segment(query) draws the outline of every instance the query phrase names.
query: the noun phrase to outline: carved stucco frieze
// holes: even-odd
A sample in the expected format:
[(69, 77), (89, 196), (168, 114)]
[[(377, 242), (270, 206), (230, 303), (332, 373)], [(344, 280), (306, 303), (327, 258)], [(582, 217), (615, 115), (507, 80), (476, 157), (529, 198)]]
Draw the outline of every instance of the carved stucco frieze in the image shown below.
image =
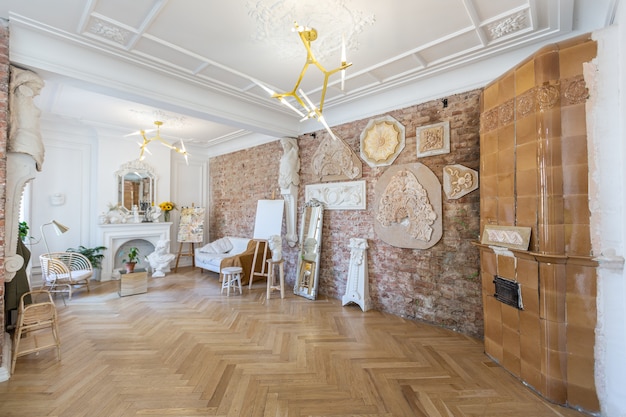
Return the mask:
[(481, 243), (492, 246), (509, 248), (523, 250), (528, 250), (530, 240), (531, 228), (529, 227), (512, 226), (492, 225), (485, 225), (481, 239)]
[(388, 168), (375, 185), (374, 219), (375, 231), (382, 240), (394, 246), (408, 248), (425, 249), (433, 246), (439, 241), (442, 235), (442, 208), (441, 185), (435, 174), (427, 167), (420, 163), (415, 163)]
[(323, 138), (312, 159), (312, 169), (318, 181), (326, 181), (349, 180), (360, 178), (362, 174), (362, 164), (357, 154), (341, 139), (336, 140), (329, 137)]
[(457, 199), (464, 196), (478, 188), (478, 172), (474, 170), (459, 164), (444, 166), (443, 175), (443, 185), (444, 191), (448, 199)]
[(365, 180), (348, 182), (315, 184), (306, 185), (305, 190), (305, 202), (314, 199), (324, 203), (325, 209), (332, 210), (362, 210), (366, 209), (366, 184)]
[(530, 27), (530, 19), (526, 10), (522, 10), (512, 15), (488, 25), (487, 26), (487, 31), (490, 35), (492, 40), (494, 40), (507, 35)]
[(88, 26), (88, 33), (101, 38), (107, 41), (114, 42), (124, 46), (131, 35), (131, 32), (121, 27), (105, 21), (92, 17), (89, 25)]

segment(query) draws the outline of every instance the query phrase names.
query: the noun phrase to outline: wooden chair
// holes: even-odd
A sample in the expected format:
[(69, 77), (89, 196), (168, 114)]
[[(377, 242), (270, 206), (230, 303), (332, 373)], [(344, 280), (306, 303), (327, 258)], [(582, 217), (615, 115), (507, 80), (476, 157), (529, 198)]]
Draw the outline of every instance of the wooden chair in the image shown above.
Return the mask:
[(60, 342), (58, 328), (56, 307), (52, 299), (50, 292), (46, 290), (36, 290), (25, 293), (21, 296), (18, 308), (18, 316), (13, 341), (11, 372), (13, 374), (15, 367), (17, 358), (28, 354), (57, 347), (57, 359), (61, 360)]
[[(72, 286), (80, 284), (85, 284), (89, 292), (89, 281), (93, 275), (93, 268), (88, 258), (81, 254), (76, 252), (53, 252), (40, 255), (40, 262), (44, 287), (51, 292), (68, 292), (70, 301), (72, 296)], [(66, 287), (61, 289), (57, 287)]]

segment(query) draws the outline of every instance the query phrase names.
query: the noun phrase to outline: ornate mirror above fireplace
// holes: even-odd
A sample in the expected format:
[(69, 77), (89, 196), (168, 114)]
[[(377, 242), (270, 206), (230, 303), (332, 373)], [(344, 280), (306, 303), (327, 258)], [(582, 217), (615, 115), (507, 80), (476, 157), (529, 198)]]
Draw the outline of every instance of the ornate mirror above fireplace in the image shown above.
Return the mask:
[(294, 294), (310, 299), (315, 300), (317, 295), (318, 287), (322, 232), (322, 224), (324, 205), (316, 199), (312, 199), (305, 204), (301, 222), (299, 245), (300, 250), (299, 252), (295, 287), (294, 285)]
[(116, 176), (118, 196), (118, 204), (130, 211), (136, 204), (141, 214), (146, 206), (150, 206), (156, 199), (156, 187), (157, 177), (152, 167), (142, 161), (134, 160), (123, 164), (115, 174)]

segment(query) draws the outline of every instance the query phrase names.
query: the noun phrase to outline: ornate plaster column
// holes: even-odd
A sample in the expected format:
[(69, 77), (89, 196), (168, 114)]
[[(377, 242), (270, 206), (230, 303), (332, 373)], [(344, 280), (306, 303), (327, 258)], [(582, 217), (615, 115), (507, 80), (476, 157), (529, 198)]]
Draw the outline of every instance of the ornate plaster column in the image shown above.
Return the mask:
[(36, 171), (41, 171), (44, 157), (44, 149), (40, 131), (39, 121), (40, 111), (35, 105), (33, 100), (40, 92), (44, 85), (43, 80), (34, 72), (10, 66), (9, 105), (10, 118), (9, 123), (9, 133), (7, 147), (7, 168), (5, 214), (6, 245), (5, 250), (5, 282), (10, 282), (24, 263), (24, 259), (16, 253), (18, 239), (19, 207), (25, 184), (35, 178)]
[(286, 239), (289, 246), (294, 247), (298, 240), (295, 224), (297, 211), (297, 201), (299, 186), (299, 172), (300, 168), (299, 149), (296, 138), (285, 137), (280, 139), (284, 152), (280, 161), (279, 184), (284, 201), (285, 199), (286, 219)]
[(350, 238), (350, 244), (351, 252), (348, 279), (346, 287), (346, 292), (342, 299), (342, 306), (352, 302), (360, 306), (363, 311), (368, 311), (371, 307), (371, 301), (369, 295), (368, 265), (366, 251), (369, 246), (366, 239), (360, 238)]

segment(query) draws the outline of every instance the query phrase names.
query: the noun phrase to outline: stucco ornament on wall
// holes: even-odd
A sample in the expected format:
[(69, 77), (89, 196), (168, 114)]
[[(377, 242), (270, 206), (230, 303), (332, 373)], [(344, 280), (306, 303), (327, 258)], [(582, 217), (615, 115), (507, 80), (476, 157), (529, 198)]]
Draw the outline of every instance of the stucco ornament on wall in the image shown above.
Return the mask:
[(364, 179), (359, 181), (326, 183), (318, 184), (312, 184), (306, 185), (305, 192), (305, 201), (309, 201), (312, 199), (318, 200), (324, 204), (326, 209), (333, 210), (362, 210), (366, 209), (366, 183)]
[(449, 121), (445, 121), (440, 123), (419, 127), (416, 130), (417, 152), (417, 157), (423, 157), (450, 153), (450, 132)]
[(279, 184), (282, 196), (285, 202), (286, 216), (286, 239), (289, 246), (294, 248), (298, 239), (295, 225), (297, 209), (297, 198), (300, 180), (299, 175), (300, 167), (299, 148), (297, 139), (288, 137), (284, 137), (280, 139), (284, 152), (280, 160), (279, 171)]
[(387, 166), (392, 164), (405, 146), (405, 130), (404, 126), (391, 116), (385, 116), (377, 119), (370, 120), (360, 136), (360, 149), (361, 157), (370, 167)]
[(312, 165), (313, 171), (318, 181), (332, 181), (356, 179), (362, 177), (362, 165), (361, 161), (354, 151), (341, 139), (335, 140), (325, 135), (313, 156)]
[(7, 143), (5, 219), (5, 249), (4, 258), (5, 282), (11, 282), (17, 272), (24, 264), (24, 258), (17, 253), (19, 215), (21, 198), (25, 185), (34, 178), (37, 171), (41, 171), (44, 160), (44, 147), (40, 131), (40, 111), (33, 100), (39, 94), (44, 85), (43, 79), (34, 72), (16, 67), (10, 65), (9, 96), (9, 131)]
[(459, 164), (444, 166), (443, 175), (443, 185), (444, 191), (448, 199), (457, 199), (477, 189), (478, 187), (478, 172), (469, 168)]
[(442, 209), (441, 186), (435, 174), (427, 167), (420, 163), (391, 167), (381, 176), (375, 187), (374, 225), (377, 235), (384, 241), (394, 246), (407, 248), (424, 249), (431, 247), (439, 241), (442, 235)]

